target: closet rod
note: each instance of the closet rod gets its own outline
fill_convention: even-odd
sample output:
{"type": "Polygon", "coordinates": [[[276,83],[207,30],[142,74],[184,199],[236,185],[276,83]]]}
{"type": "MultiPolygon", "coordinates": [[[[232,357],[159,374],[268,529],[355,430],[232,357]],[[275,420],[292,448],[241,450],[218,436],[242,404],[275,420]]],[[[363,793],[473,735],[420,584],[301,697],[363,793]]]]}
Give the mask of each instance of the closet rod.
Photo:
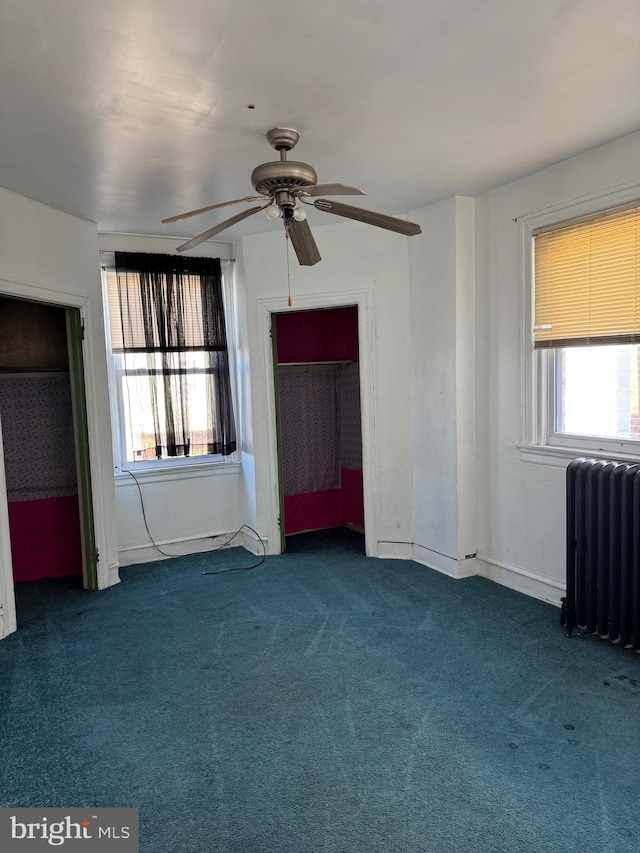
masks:
{"type": "Polygon", "coordinates": [[[329,360],[325,361],[314,361],[292,362],[284,362],[282,363],[278,362],[277,367],[287,367],[308,366],[315,365],[319,366],[328,365],[351,364],[357,364],[358,362],[351,360],[329,360]]]}
{"type": "Polygon", "coordinates": [[[69,370],[64,368],[0,368],[0,378],[39,378],[55,375],[69,375],[69,370]]]}

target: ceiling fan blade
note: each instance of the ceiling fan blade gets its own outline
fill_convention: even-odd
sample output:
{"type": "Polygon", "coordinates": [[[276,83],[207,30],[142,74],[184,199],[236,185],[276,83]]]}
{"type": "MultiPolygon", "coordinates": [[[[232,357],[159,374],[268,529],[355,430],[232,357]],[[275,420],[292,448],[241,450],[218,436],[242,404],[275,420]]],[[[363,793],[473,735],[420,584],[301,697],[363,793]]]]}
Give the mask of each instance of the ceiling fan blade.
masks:
{"type": "Polygon", "coordinates": [[[300,265],[314,265],[322,259],[308,223],[306,220],[298,221],[290,220],[286,226],[289,235],[298,259],[300,265]]]}
{"type": "Polygon", "coordinates": [[[354,220],[386,229],[409,236],[420,234],[422,229],[418,224],[394,217],[369,210],[324,199],[318,199],[312,203],[317,209],[328,212],[354,220]]]}
{"type": "Polygon", "coordinates": [[[302,188],[302,194],[306,196],[337,195],[365,195],[367,193],[356,187],[339,183],[327,183],[323,184],[312,185],[302,188]]]}
{"type": "Polygon", "coordinates": [[[242,198],[228,201],[208,206],[161,220],[163,224],[181,221],[188,218],[216,209],[242,202],[248,202],[262,199],[264,196],[249,196],[242,198]]]}
{"type": "Polygon", "coordinates": [[[177,247],[176,251],[182,252],[193,248],[231,226],[260,211],[264,209],[267,205],[262,205],[251,208],[235,215],[191,239],[186,243],[177,247]]]}

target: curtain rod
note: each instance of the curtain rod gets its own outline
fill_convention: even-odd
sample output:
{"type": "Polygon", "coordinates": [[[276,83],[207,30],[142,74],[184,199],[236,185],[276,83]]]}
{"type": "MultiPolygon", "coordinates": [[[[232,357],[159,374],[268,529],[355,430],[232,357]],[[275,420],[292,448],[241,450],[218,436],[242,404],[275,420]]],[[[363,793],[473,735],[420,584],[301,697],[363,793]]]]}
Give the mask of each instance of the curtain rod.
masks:
{"type": "MultiPolygon", "coordinates": [[[[113,255],[118,252],[123,250],[118,250],[100,249],[99,252],[100,255],[113,255]]],[[[222,262],[235,263],[237,259],[233,258],[218,258],[222,262]]],[[[183,256],[186,257],[192,257],[190,256],[183,256]]],[[[180,257],[178,254],[176,257],[180,257]]]]}

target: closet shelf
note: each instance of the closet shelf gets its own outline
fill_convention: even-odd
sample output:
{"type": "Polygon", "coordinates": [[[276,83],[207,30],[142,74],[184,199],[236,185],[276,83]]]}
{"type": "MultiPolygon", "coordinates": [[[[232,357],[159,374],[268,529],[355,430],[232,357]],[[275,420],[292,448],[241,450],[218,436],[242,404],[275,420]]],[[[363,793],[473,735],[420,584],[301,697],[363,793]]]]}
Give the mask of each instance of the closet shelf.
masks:
{"type": "Polygon", "coordinates": [[[5,378],[39,378],[60,375],[69,375],[69,370],[62,368],[0,368],[0,379],[5,378]]]}
{"type": "Polygon", "coordinates": [[[310,361],[294,362],[278,362],[277,367],[287,367],[310,366],[316,365],[316,366],[348,364],[357,364],[358,362],[348,359],[343,360],[310,361]]]}

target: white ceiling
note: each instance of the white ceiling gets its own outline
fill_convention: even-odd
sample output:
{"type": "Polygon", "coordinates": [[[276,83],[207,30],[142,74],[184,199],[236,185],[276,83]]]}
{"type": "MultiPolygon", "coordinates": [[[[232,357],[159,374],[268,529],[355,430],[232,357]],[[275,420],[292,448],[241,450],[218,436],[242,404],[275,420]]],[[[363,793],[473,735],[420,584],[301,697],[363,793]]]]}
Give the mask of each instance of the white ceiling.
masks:
{"type": "MultiPolygon", "coordinates": [[[[251,0],[4,0],[0,13],[0,186],[98,223],[99,230],[192,236],[243,207],[168,226],[159,225],[163,216],[252,193],[249,177],[255,164],[278,158],[262,135],[276,124],[298,128],[303,137],[291,157],[313,164],[321,182],[340,181],[363,187],[369,195],[356,203],[395,215],[455,194],[474,195],[640,128],[640,0],[251,0]]],[[[260,213],[216,239],[278,228],[260,213]]],[[[313,224],[339,221],[312,210],[313,224]]]]}

